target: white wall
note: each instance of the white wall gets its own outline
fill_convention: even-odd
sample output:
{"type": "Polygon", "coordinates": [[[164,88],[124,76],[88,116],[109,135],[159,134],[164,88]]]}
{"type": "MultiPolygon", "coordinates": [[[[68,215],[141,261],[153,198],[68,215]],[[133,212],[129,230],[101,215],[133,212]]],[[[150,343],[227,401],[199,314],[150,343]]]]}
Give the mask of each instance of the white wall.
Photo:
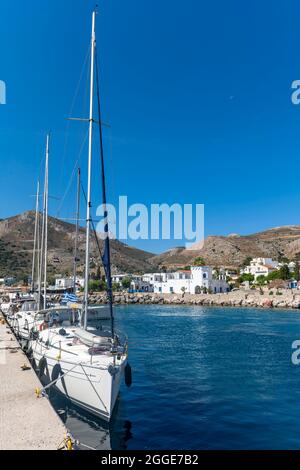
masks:
{"type": "Polygon", "coordinates": [[[57,278],[55,281],[55,287],[60,288],[69,288],[73,286],[73,278],[57,278]]]}
{"type": "Polygon", "coordinates": [[[226,292],[230,287],[224,279],[214,280],[212,276],[212,268],[207,266],[191,267],[191,274],[182,272],[168,273],[165,280],[161,282],[154,282],[154,292],[159,293],[168,293],[183,294],[183,287],[186,293],[192,293],[190,294],[198,293],[205,288],[210,289],[214,292],[226,292]]]}

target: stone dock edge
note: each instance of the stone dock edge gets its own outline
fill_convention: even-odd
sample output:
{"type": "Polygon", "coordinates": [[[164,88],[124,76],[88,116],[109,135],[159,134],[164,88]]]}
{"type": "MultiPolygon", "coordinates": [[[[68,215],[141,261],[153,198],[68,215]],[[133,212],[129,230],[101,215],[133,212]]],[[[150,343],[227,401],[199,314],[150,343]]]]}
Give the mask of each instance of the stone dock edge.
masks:
{"type": "Polygon", "coordinates": [[[41,388],[41,384],[29,361],[9,327],[0,314],[0,450],[57,450],[65,445],[66,438],[68,431],[52,406],[47,397],[38,398],[34,390],[41,388]]]}

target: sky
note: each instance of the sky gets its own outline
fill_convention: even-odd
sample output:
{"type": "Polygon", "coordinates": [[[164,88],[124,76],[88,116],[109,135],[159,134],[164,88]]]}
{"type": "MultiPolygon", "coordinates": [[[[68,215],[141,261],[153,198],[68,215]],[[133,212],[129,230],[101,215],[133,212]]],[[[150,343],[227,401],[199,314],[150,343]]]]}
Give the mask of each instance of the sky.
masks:
{"type": "MultiPolygon", "coordinates": [[[[120,195],[127,195],[129,203],[205,204],[205,235],[247,234],[281,225],[300,224],[300,107],[291,103],[291,83],[300,78],[299,37],[300,2],[220,0],[211,2],[196,0],[147,0],[99,0],[99,13],[97,17],[97,45],[101,67],[102,119],[111,126],[104,129],[104,144],[107,172],[108,200],[115,204],[120,195]]],[[[8,103],[0,106],[0,219],[34,208],[34,196],[38,177],[43,178],[43,164],[46,133],[51,130],[49,182],[51,215],[70,220],[74,218],[76,190],[75,179],[71,177],[78,163],[82,169],[82,180],[85,187],[87,162],[86,123],[69,121],[68,117],[88,117],[88,76],[92,2],[88,0],[1,0],[0,29],[0,79],[6,82],[8,103]]],[[[157,253],[182,243],[176,240],[126,240],[131,245],[157,253]]],[[[93,211],[101,201],[100,174],[97,147],[95,143],[93,167],[93,211]]]]}

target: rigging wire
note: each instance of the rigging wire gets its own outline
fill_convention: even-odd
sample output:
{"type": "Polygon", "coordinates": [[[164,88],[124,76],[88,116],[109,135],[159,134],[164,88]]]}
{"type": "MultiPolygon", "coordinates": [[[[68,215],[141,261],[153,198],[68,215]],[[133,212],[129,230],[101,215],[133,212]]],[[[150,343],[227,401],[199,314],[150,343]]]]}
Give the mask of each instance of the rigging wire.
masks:
{"type": "Polygon", "coordinates": [[[104,255],[102,259],[103,264],[106,276],[107,286],[107,295],[109,302],[110,313],[111,321],[111,331],[113,342],[115,337],[114,319],[113,306],[113,297],[112,284],[111,271],[110,248],[110,243],[108,222],[107,203],[106,195],[105,174],[104,154],[103,145],[102,123],[101,110],[100,86],[100,82],[98,62],[98,53],[97,48],[95,48],[96,64],[96,78],[97,100],[98,119],[100,154],[100,158],[102,178],[102,202],[104,206],[105,213],[104,213],[106,220],[104,231],[106,236],[105,240],[105,244],[104,255]]]}
{"type": "MultiPolygon", "coordinates": [[[[92,229],[94,234],[96,243],[98,248],[101,260],[102,262],[102,251],[100,246],[100,242],[97,234],[95,226],[94,221],[95,220],[91,219],[90,220],[92,227],[92,229]]],[[[85,201],[85,203],[87,203],[87,199],[85,191],[83,186],[81,182],[81,187],[85,201]]]]}
{"type": "Polygon", "coordinates": [[[83,151],[88,137],[88,130],[87,130],[84,138],[80,148],[78,156],[75,163],[64,194],[61,200],[57,210],[56,216],[59,217],[60,212],[66,198],[69,192],[76,174],[76,170],[80,165],[81,160],[83,151]]]}
{"type": "MultiPolygon", "coordinates": [[[[108,140],[108,145],[107,150],[108,148],[109,169],[111,177],[110,188],[110,194],[112,201],[117,197],[115,179],[115,169],[113,157],[113,134],[111,126],[109,124],[108,129],[108,136],[104,136],[104,140],[108,140]]],[[[101,62],[97,61],[98,73],[98,77],[102,75],[102,71],[101,62]]],[[[111,122],[109,110],[106,106],[106,108],[107,122],[109,123],[111,122]]],[[[97,56],[99,56],[99,47],[96,46],[97,50],[97,56]]],[[[103,94],[108,95],[106,87],[103,94]]],[[[102,91],[104,87],[103,83],[101,83],[102,91]]]]}
{"type": "MultiPolygon", "coordinates": [[[[71,104],[69,114],[69,116],[71,116],[73,112],[80,88],[83,78],[84,74],[90,54],[90,47],[89,45],[87,51],[81,70],[80,75],[71,104]]],[[[66,157],[69,138],[69,133],[70,121],[67,121],[65,129],[64,150],[63,149],[62,160],[61,168],[60,181],[60,187],[62,186],[63,174],[64,166],[66,157]]]]}

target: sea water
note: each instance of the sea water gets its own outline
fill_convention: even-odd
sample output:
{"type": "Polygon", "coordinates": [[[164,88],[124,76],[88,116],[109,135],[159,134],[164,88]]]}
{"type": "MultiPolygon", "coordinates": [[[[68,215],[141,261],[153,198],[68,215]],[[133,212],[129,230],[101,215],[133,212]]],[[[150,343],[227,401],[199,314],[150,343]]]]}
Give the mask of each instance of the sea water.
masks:
{"type": "Polygon", "coordinates": [[[123,382],[112,421],[109,425],[70,404],[52,391],[51,400],[74,436],[86,446],[99,449],[300,449],[300,366],[293,365],[291,360],[293,340],[300,339],[300,313],[296,310],[275,310],[219,307],[148,305],[116,306],[116,318],[117,328],[126,332],[129,338],[129,360],[133,373],[133,383],[129,390],[123,382]]]}

